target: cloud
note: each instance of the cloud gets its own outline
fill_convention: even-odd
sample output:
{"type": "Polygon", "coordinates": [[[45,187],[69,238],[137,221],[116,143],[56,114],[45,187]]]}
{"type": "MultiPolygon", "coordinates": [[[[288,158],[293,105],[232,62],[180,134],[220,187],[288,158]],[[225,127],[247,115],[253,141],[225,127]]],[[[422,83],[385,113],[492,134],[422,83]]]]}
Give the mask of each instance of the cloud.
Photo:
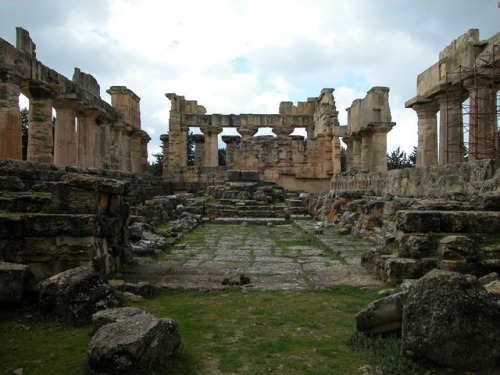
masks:
{"type": "Polygon", "coordinates": [[[416,116],[414,111],[404,108],[404,102],[416,95],[416,76],[438,60],[438,52],[470,28],[479,28],[484,39],[498,32],[500,11],[495,0],[314,0],[193,0],[189,1],[167,0],[0,0],[0,36],[15,45],[15,26],[21,26],[28,30],[37,46],[37,55],[44,64],[71,78],[75,66],[94,76],[99,82],[103,99],[110,101],[104,90],[113,85],[125,85],[141,97],[142,125],[153,137],[149,145],[150,154],[159,151],[159,135],[167,132],[170,103],[164,93],[175,92],[206,107],[208,113],[277,113],[281,101],[303,101],[319,95],[322,88],[331,87],[336,89],[334,93],[341,124],[347,123],[345,110],[355,98],[362,98],[372,86],[390,86],[390,102],[393,120],[398,123],[388,137],[389,150],[400,146],[409,153],[416,142],[416,116]]]}

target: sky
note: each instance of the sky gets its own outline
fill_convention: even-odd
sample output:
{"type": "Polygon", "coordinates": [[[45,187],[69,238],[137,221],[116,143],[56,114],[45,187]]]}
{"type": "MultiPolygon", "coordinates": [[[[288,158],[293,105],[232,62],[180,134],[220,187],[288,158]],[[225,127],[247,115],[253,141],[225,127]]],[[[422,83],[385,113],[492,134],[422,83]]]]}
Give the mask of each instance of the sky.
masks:
{"type": "MultiPolygon", "coordinates": [[[[37,59],[70,79],[76,66],[96,78],[100,85],[102,98],[110,103],[110,97],[105,91],[112,86],[126,86],[141,98],[141,127],[150,134],[149,154],[160,152],[160,135],[168,132],[170,103],[164,94],[173,92],[204,106],[208,113],[278,113],[280,101],[305,101],[310,97],[318,97],[322,88],[333,88],[340,124],[347,125],[346,110],[355,98],[363,98],[373,85],[390,87],[389,97],[392,119],[397,124],[388,135],[388,152],[400,147],[409,154],[417,143],[417,117],[413,110],[405,109],[404,102],[416,96],[416,76],[438,61],[439,52],[470,28],[480,29],[480,39],[486,39],[500,31],[500,10],[497,0],[171,0],[0,0],[0,37],[15,45],[16,27],[27,29],[36,46],[37,59]]],[[[232,129],[223,134],[238,134],[232,129]]]]}

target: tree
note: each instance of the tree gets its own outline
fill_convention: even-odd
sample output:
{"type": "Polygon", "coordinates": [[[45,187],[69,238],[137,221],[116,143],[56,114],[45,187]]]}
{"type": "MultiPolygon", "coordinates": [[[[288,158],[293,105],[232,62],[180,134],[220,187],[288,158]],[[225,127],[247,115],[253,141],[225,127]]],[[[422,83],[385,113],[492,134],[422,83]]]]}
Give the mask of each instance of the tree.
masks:
{"type": "Polygon", "coordinates": [[[225,166],[226,164],[226,149],[222,148],[219,148],[218,151],[218,165],[221,166],[225,166]]]}
{"type": "Polygon", "coordinates": [[[341,172],[345,172],[347,169],[347,151],[345,147],[341,146],[341,172]]]}
{"type": "Polygon", "coordinates": [[[28,136],[29,116],[29,112],[28,108],[24,107],[25,108],[22,108],[20,112],[21,116],[22,136],[22,160],[27,160],[27,156],[28,136]]]}
{"type": "Polygon", "coordinates": [[[152,163],[148,163],[147,172],[149,174],[155,176],[161,177],[163,172],[163,159],[164,157],[162,152],[153,154],[152,155],[155,159],[152,163]]]}
{"type": "Polygon", "coordinates": [[[412,152],[409,158],[405,151],[400,150],[400,146],[389,154],[387,154],[387,167],[389,170],[396,169],[410,168],[415,166],[416,156],[416,147],[412,152]]]}

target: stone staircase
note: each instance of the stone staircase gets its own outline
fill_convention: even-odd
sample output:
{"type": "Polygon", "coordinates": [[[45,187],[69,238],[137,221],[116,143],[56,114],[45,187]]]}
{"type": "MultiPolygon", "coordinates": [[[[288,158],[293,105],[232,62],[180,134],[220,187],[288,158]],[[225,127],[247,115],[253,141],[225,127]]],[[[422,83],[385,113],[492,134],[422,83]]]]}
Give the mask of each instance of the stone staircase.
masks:
{"type": "Polygon", "coordinates": [[[205,221],[232,223],[245,222],[263,224],[277,222],[284,222],[291,219],[310,219],[307,208],[299,197],[300,192],[289,192],[274,183],[266,182],[229,182],[225,184],[214,186],[209,188],[205,199],[193,203],[186,208],[189,212],[203,215],[205,221]]]}
{"type": "Polygon", "coordinates": [[[367,263],[379,273],[384,281],[400,282],[406,279],[418,278],[434,268],[482,276],[494,272],[500,273],[500,196],[497,192],[477,197],[473,200],[424,200],[417,202],[406,209],[397,211],[391,221],[386,221],[385,226],[393,237],[393,243],[377,250],[366,253],[362,262],[367,263]]]}

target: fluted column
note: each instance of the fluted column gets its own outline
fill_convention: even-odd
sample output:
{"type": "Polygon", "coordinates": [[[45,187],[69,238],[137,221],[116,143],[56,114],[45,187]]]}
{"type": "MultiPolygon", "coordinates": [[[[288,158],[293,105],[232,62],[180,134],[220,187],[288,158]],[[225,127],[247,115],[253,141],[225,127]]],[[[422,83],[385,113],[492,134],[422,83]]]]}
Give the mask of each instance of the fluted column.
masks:
{"type": "Polygon", "coordinates": [[[210,127],[201,127],[200,129],[205,137],[205,155],[204,166],[210,167],[214,167],[218,166],[219,162],[218,157],[218,134],[222,133],[222,128],[210,127]]]}
{"type": "Polygon", "coordinates": [[[371,171],[371,157],[372,139],[372,135],[371,131],[366,129],[360,132],[361,136],[361,156],[360,161],[361,159],[360,168],[362,170],[366,170],[371,171]]]}
{"type": "Polygon", "coordinates": [[[352,139],[347,137],[343,137],[342,141],[346,144],[346,170],[350,170],[353,166],[353,141],[352,139]]]}
{"type": "Polygon", "coordinates": [[[192,136],[195,146],[194,162],[194,166],[199,167],[204,166],[205,152],[205,136],[201,134],[193,134],[192,136]]]}
{"type": "Polygon", "coordinates": [[[95,135],[96,129],[96,119],[102,113],[98,109],[92,108],[85,108],[77,111],[78,146],[78,155],[77,164],[82,167],[89,168],[95,167],[96,139],[95,135]]]}
{"type": "Polygon", "coordinates": [[[370,159],[369,166],[369,171],[374,172],[387,171],[387,134],[392,128],[392,126],[378,125],[376,126],[371,126],[371,148],[369,158],[370,159]]]}
{"type": "Polygon", "coordinates": [[[341,149],[340,138],[337,136],[333,136],[331,142],[332,148],[331,146],[332,154],[332,170],[334,174],[342,172],[341,171],[341,149]]]}
{"type": "Polygon", "coordinates": [[[54,99],[53,104],[57,114],[56,119],[54,137],[54,164],[66,166],[77,166],[77,134],[76,123],[77,109],[82,105],[81,101],[73,99],[54,99]]]}
{"type": "Polygon", "coordinates": [[[438,164],[438,148],[437,125],[437,112],[439,109],[438,103],[434,102],[429,102],[425,103],[419,103],[412,106],[411,108],[416,111],[418,119],[418,142],[416,160],[416,167],[422,167],[436,165],[438,164]]]}
{"type": "Polygon", "coordinates": [[[5,77],[0,77],[0,158],[22,159],[22,134],[21,119],[19,103],[20,87],[18,82],[12,77],[7,74],[5,77]]]}
{"type": "Polygon", "coordinates": [[[101,118],[96,123],[95,142],[96,146],[95,165],[98,168],[107,169],[111,169],[111,128],[109,121],[109,119],[101,118]]]}
{"type": "Polygon", "coordinates": [[[239,136],[222,136],[222,141],[226,143],[226,164],[230,169],[234,167],[235,159],[235,154],[238,146],[241,141],[241,137],[239,136]]]}
{"type": "Polygon", "coordinates": [[[495,90],[489,87],[474,87],[468,87],[470,95],[469,140],[469,160],[496,158],[497,156],[495,151],[499,147],[494,143],[499,141],[495,135],[498,125],[497,94],[495,90]]]}
{"type": "Polygon", "coordinates": [[[461,92],[453,90],[453,91],[442,94],[439,98],[440,112],[439,147],[439,164],[446,164],[456,162],[464,161],[463,136],[462,99],[460,98],[461,92]]]}
{"type": "Polygon", "coordinates": [[[27,160],[52,164],[54,160],[53,154],[54,139],[52,117],[52,100],[57,93],[57,87],[37,82],[30,81],[26,87],[23,87],[23,92],[29,99],[29,131],[27,155],[27,160]]]}
{"type": "Polygon", "coordinates": [[[142,132],[134,128],[132,128],[130,139],[130,155],[131,173],[143,173],[142,157],[141,148],[142,136],[143,136],[142,132]]]}

